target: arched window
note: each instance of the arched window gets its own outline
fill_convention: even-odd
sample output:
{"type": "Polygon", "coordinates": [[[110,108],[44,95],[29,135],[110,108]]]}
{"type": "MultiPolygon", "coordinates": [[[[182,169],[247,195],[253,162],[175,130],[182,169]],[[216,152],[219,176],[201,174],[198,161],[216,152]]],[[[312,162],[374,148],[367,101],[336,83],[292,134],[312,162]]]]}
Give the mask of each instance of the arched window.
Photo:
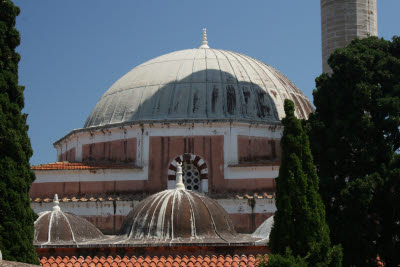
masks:
{"type": "Polygon", "coordinates": [[[174,188],[176,178],[177,162],[182,163],[182,170],[183,182],[187,190],[191,190],[199,192],[208,192],[208,170],[206,162],[200,157],[196,155],[190,153],[186,153],[177,157],[173,160],[169,166],[168,173],[168,189],[174,188]]]}

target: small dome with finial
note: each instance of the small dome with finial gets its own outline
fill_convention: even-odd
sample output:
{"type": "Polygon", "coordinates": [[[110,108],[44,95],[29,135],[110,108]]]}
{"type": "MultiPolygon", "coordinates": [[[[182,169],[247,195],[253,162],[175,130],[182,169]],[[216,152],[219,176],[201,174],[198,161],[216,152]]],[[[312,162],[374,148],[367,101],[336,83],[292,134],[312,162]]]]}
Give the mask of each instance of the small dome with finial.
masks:
{"type": "Polygon", "coordinates": [[[40,213],[38,218],[34,224],[34,244],[37,245],[70,244],[75,244],[97,239],[101,239],[105,237],[95,226],[86,220],[76,215],[69,213],[64,213],[59,206],[58,195],[55,193],[53,204],[52,211],[47,211],[40,213]]]}
{"type": "Polygon", "coordinates": [[[201,242],[219,242],[224,243],[234,241],[237,235],[232,222],[226,211],[215,201],[202,194],[197,193],[186,189],[182,181],[182,168],[180,163],[177,167],[175,189],[167,190],[161,192],[150,196],[139,203],[128,215],[121,229],[120,234],[131,240],[156,239],[182,241],[189,239],[201,242]]]}

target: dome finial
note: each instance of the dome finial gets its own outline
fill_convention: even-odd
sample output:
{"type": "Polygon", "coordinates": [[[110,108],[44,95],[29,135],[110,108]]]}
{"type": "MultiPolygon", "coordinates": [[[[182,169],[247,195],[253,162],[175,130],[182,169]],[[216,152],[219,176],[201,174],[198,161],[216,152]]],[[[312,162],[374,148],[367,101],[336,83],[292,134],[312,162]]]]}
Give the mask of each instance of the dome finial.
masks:
{"type": "Polygon", "coordinates": [[[207,37],[206,28],[203,28],[203,33],[201,46],[198,48],[203,48],[203,49],[207,48],[211,48],[208,45],[207,37]]]}
{"type": "Polygon", "coordinates": [[[185,190],[185,185],[183,184],[182,173],[182,163],[177,162],[176,180],[175,189],[185,190]]]}
{"type": "Polygon", "coordinates": [[[58,196],[56,193],[54,196],[53,202],[53,206],[52,210],[55,211],[59,211],[61,210],[59,206],[58,196]]]}

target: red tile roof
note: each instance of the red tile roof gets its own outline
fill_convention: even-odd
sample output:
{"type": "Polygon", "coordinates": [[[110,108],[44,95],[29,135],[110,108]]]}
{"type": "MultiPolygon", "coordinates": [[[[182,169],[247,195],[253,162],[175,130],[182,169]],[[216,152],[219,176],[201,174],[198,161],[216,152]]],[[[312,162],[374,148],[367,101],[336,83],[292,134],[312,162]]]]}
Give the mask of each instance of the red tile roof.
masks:
{"type": "Polygon", "coordinates": [[[33,170],[86,170],[107,169],[127,169],[140,168],[140,167],[132,165],[125,164],[119,163],[89,163],[79,162],[75,163],[65,162],[54,162],[56,163],[51,163],[31,166],[32,171],[33,170]]]}
{"type": "Polygon", "coordinates": [[[263,199],[263,198],[267,199],[271,199],[275,198],[275,193],[273,194],[269,194],[264,192],[260,195],[256,193],[255,193],[252,195],[244,194],[246,195],[239,196],[241,195],[236,195],[236,198],[239,199],[263,199]]]}
{"type": "Polygon", "coordinates": [[[163,256],[159,257],[155,256],[123,257],[118,256],[114,257],[109,256],[107,257],[102,256],[100,258],[96,256],[92,258],[90,256],[84,257],[58,257],[56,258],[52,257],[48,258],[44,257],[40,259],[40,264],[43,266],[77,266],[127,266],[166,267],[184,267],[188,266],[197,267],[212,267],[222,266],[220,267],[231,266],[239,267],[244,266],[257,266],[261,256],[247,255],[249,256],[243,255],[228,255],[224,256],[222,255],[190,256],[185,255],[181,256],[169,256],[165,257],[163,256]]]}
{"type": "MultiPolygon", "coordinates": [[[[109,201],[115,201],[113,200],[120,201],[131,201],[135,199],[135,198],[127,196],[118,196],[98,197],[81,197],[77,196],[70,198],[66,197],[62,198],[59,199],[59,202],[95,202],[100,201],[98,202],[109,201]]],[[[37,198],[31,199],[31,202],[42,203],[42,202],[47,203],[53,202],[53,200],[54,199],[46,197],[48,198],[37,198]]]]}

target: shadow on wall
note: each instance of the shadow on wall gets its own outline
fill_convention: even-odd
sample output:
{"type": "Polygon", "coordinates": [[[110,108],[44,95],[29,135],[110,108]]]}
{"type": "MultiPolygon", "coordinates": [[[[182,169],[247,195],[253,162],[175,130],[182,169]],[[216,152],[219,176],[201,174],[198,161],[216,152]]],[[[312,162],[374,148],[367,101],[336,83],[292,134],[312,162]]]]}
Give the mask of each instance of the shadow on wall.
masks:
{"type": "MultiPolygon", "coordinates": [[[[253,83],[240,81],[230,74],[219,70],[210,69],[196,72],[180,80],[161,85],[157,84],[125,89],[103,96],[95,109],[95,113],[91,115],[85,125],[100,125],[130,121],[144,122],[149,121],[190,121],[205,120],[209,121],[228,120],[264,122],[278,122],[279,118],[275,102],[268,91],[253,83]]],[[[284,100],[275,100],[281,102],[284,100]]]]}

